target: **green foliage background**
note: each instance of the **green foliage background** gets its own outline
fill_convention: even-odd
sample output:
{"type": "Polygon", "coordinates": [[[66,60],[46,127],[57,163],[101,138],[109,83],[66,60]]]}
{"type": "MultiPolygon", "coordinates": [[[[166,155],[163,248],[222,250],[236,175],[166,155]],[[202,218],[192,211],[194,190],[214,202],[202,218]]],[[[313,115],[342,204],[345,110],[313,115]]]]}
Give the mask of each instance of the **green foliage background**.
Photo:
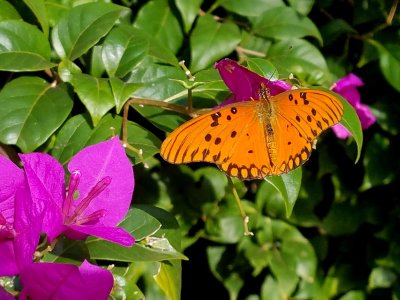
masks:
{"type": "Polygon", "coordinates": [[[302,86],[320,85],[327,88],[339,78],[352,72],[361,77],[365,84],[360,90],[363,102],[369,104],[378,122],[365,132],[361,158],[356,165],[357,148],[353,139],[339,140],[330,132],[322,136],[310,160],[303,168],[286,177],[250,182],[234,181],[250,220],[253,237],[244,236],[242,221],[226,177],[214,166],[199,164],[184,166],[169,165],[158,156],[161,140],[188,117],[158,107],[136,106],[129,113],[128,140],[132,146],[142,149],[147,168],[143,166],[135,153],[127,151],[135,167],[136,184],[132,209],[121,225],[131,231],[139,242],[129,249],[95,239],[76,241],[61,240],[56,250],[43,257],[45,261],[80,263],[84,257],[105,266],[114,263],[115,286],[112,295],[117,299],[248,299],[332,299],[351,300],[400,298],[400,211],[398,187],[399,159],[399,124],[400,58],[398,1],[370,0],[340,1],[286,0],[145,0],[98,1],[82,0],[40,0],[8,1],[0,0],[0,134],[1,150],[11,157],[17,152],[46,151],[64,164],[83,147],[111,137],[110,126],[120,135],[123,105],[132,96],[185,105],[190,89],[195,107],[212,107],[227,97],[228,91],[212,64],[225,57],[239,60],[268,78],[288,78],[292,73],[302,86]],[[182,59],[196,77],[195,83],[189,81],[178,63],[182,59]]]}

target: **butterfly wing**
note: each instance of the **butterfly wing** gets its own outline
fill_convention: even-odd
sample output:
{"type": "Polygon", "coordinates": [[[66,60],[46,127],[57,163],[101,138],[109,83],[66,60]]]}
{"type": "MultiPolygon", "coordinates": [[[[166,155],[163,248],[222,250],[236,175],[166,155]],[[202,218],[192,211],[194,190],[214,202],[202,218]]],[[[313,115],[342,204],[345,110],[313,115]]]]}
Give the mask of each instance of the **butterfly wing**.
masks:
{"type": "Polygon", "coordinates": [[[288,172],[304,163],[309,157],[311,153],[313,143],[322,132],[340,121],[343,115],[343,105],[338,98],[327,92],[316,89],[298,89],[288,91],[277,95],[270,99],[271,103],[275,111],[274,116],[276,124],[276,134],[278,154],[277,164],[280,165],[279,170],[283,172],[288,172]]]}
{"type": "MultiPolygon", "coordinates": [[[[226,106],[195,118],[183,124],[170,134],[164,141],[159,152],[166,161],[177,164],[201,161],[215,163],[218,165],[231,161],[232,156],[238,157],[237,153],[242,153],[243,159],[240,160],[240,165],[248,165],[253,167],[252,173],[256,175],[254,167],[261,159],[261,153],[265,153],[266,149],[263,130],[263,125],[257,116],[255,107],[258,105],[258,101],[249,101],[226,106]],[[250,156],[242,151],[255,153],[250,156]]],[[[236,172],[239,170],[233,166],[228,170],[223,170],[230,175],[238,177],[236,172]]]]}

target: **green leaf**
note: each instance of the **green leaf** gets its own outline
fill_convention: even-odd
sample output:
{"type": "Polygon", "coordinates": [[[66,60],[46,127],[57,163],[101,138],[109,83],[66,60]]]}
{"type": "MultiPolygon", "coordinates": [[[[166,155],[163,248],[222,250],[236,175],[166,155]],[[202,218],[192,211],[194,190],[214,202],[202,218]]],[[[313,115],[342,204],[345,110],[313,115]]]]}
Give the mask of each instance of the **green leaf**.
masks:
{"type": "Polygon", "coordinates": [[[351,27],[345,20],[341,19],[333,19],[322,27],[321,29],[321,33],[324,38],[324,41],[325,45],[333,45],[335,41],[336,42],[338,38],[344,34],[351,33],[356,33],[356,30],[351,27]]]}
{"type": "Polygon", "coordinates": [[[123,7],[112,4],[98,2],[85,4],[75,7],[69,11],[69,13],[60,20],[54,28],[52,32],[52,40],[53,46],[59,57],[63,58],[67,58],[73,61],[85,53],[98,42],[101,38],[107,34],[124,11],[123,7]]]}
{"type": "Polygon", "coordinates": [[[308,240],[304,238],[296,228],[282,221],[272,220],[272,233],[275,241],[281,241],[281,244],[279,248],[274,248],[269,254],[270,264],[272,272],[274,273],[280,286],[282,286],[287,294],[290,294],[295,287],[297,280],[294,275],[308,282],[313,282],[316,270],[317,262],[316,256],[312,247],[308,240]]]}
{"type": "Polygon", "coordinates": [[[302,169],[298,168],[288,173],[284,174],[280,176],[270,176],[263,179],[272,185],[282,194],[284,201],[286,209],[286,217],[290,217],[295,203],[297,199],[301,187],[302,169]]]}
{"type": "Polygon", "coordinates": [[[114,77],[109,79],[109,81],[114,98],[117,113],[121,113],[120,112],[123,107],[125,103],[132,95],[136,90],[140,88],[139,84],[125,82],[119,79],[119,78],[114,77]]]}
{"type": "Polygon", "coordinates": [[[220,1],[222,6],[227,10],[246,17],[251,17],[258,16],[264,13],[265,11],[275,7],[286,6],[282,0],[255,0],[251,1],[233,0],[220,1]]]}
{"type": "Polygon", "coordinates": [[[349,291],[341,297],[340,296],[339,300],[365,300],[366,298],[366,296],[364,292],[362,291],[349,291]]]}
{"type": "Polygon", "coordinates": [[[16,144],[24,152],[31,152],[41,145],[60,127],[71,111],[73,103],[68,94],[61,86],[54,87],[41,78],[33,77],[20,77],[6,84],[0,93],[0,141],[6,144],[16,144]]]}
{"type": "Polygon", "coordinates": [[[285,257],[285,253],[277,249],[272,249],[267,255],[269,258],[269,262],[271,270],[277,279],[278,284],[284,292],[284,293],[289,295],[293,292],[295,288],[298,283],[299,279],[295,271],[290,265],[291,261],[291,257],[285,257]]]}
{"type": "Polygon", "coordinates": [[[243,220],[238,213],[237,207],[232,208],[228,207],[229,208],[223,207],[216,215],[208,218],[205,227],[210,239],[217,242],[222,243],[236,243],[242,238],[244,234],[243,225],[243,220]]]}
{"type": "Polygon", "coordinates": [[[385,78],[390,85],[398,91],[400,91],[400,75],[397,71],[400,67],[400,46],[396,44],[382,44],[375,40],[371,39],[367,41],[378,49],[379,53],[379,60],[380,68],[385,78]]]}
{"type": "Polygon", "coordinates": [[[384,288],[388,288],[392,286],[397,280],[397,275],[391,270],[387,268],[381,267],[375,267],[370,274],[368,282],[368,288],[371,289],[384,288]]]}
{"type": "Polygon", "coordinates": [[[399,165],[399,161],[397,160],[394,161],[393,158],[396,154],[390,144],[390,139],[379,134],[375,134],[371,139],[366,146],[363,162],[365,169],[365,175],[363,184],[361,189],[365,190],[376,186],[385,185],[392,183],[397,177],[399,165]]]}
{"type": "Polygon", "coordinates": [[[180,67],[170,66],[147,62],[144,62],[133,71],[132,71],[128,80],[130,82],[140,83],[141,87],[134,93],[135,97],[145,98],[157,100],[162,100],[168,102],[176,102],[186,96],[188,95],[185,87],[179,82],[186,81],[186,76],[180,67]],[[155,90],[154,86],[158,86],[155,90]]]}
{"type": "Polygon", "coordinates": [[[202,4],[203,0],[193,0],[189,1],[185,0],[175,0],[175,4],[177,7],[181,15],[184,25],[184,30],[187,34],[190,30],[194,21],[199,13],[201,4],[202,4]]]}
{"type": "Polygon", "coordinates": [[[38,20],[41,26],[43,32],[46,37],[48,37],[49,30],[49,26],[46,9],[45,5],[43,0],[23,0],[25,4],[29,7],[38,20]]]}
{"type": "Polygon", "coordinates": [[[183,39],[183,35],[179,23],[174,14],[170,5],[169,5],[167,0],[152,0],[145,4],[140,10],[134,22],[134,26],[142,30],[153,37],[161,44],[165,46],[175,54],[181,46],[183,39]]]}
{"type": "Polygon", "coordinates": [[[146,212],[140,209],[134,207],[129,210],[127,214],[118,226],[124,228],[129,232],[135,237],[136,242],[141,240],[156,233],[161,227],[161,223],[155,218],[146,212]]]}
{"type": "Polygon", "coordinates": [[[191,62],[190,69],[192,72],[196,72],[209,66],[216,61],[231,53],[233,51],[240,41],[241,37],[239,29],[234,23],[219,23],[210,15],[204,15],[199,18],[190,38],[191,56],[191,62]]]}
{"type": "Polygon", "coordinates": [[[176,300],[180,299],[182,275],[180,274],[182,273],[181,262],[176,260],[171,261],[164,261],[160,262],[160,267],[158,273],[153,277],[158,285],[163,291],[167,297],[167,299],[176,300]]]}
{"type": "Polygon", "coordinates": [[[59,263],[67,263],[74,264],[79,266],[83,260],[87,258],[89,255],[87,248],[85,244],[82,240],[70,240],[64,236],[60,236],[57,240],[57,242],[54,248],[51,252],[47,252],[45,256],[40,260],[44,262],[59,263]]]}
{"type": "Polygon", "coordinates": [[[57,135],[56,141],[51,153],[61,164],[66,164],[75,154],[86,146],[105,140],[111,137],[111,131],[106,131],[111,127],[115,128],[116,132],[120,132],[120,123],[114,119],[109,115],[105,116],[100,122],[96,128],[92,128],[90,117],[87,115],[77,115],[69,119],[61,128],[57,135]]]}
{"type": "Polygon", "coordinates": [[[58,73],[60,78],[65,82],[71,82],[72,79],[75,74],[82,74],[82,70],[78,67],[78,65],[71,61],[67,59],[63,59],[58,65],[58,73]]]}
{"type": "Polygon", "coordinates": [[[272,276],[267,276],[263,283],[261,287],[261,300],[281,300],[288,296],[287,295],[286,293],[278,283],[272,276]]]}
{"type": "Polygon", "coordinates": [[[308,14],[311,10],[314,4],[315,0],[288,0],[289,3],[291,7],[292,7],[299,13],[303,15],[308,15],[308,14]]]}
{"type": "Polygon", "coordinates": [[[111,270],[113,274],[114,279],[114,283],[113,288],[110,295],[112,299],[121,299],[138,300],[142,300],[146,297],[137,285],[137,275],[134,273],[138,273],[138,267],[133,263],[126,267],[115,267],[111,270]]]}
{"type": "Polygon", "coordinates": [[[322,227],[325,232],[329,234],[334,236],[347,235],[354,234],[364,220],[363,219],[362,212],[359,207],[347,201],[342,203],[334,203],[326,216],[323,221],[322,227]],[[336,220],[342,220],[339,222],[336,220]]]}
{"type": "MultiPolygon", "coordinates": [[[[214,199],[218,201],[222,200],[226,194],[226,190],[228,187],[228,182],[227,178],[224,173],[212,166],[208,166],[210,167],[205,167],[195,170],[194,175],[194,180],[201,182],[201,190],[206,193],[204,196],[210,199],[214,199]]],[[[235,209],[237,207],[234,205],[235,209]]]]}
{"type": "Polygon", "coordinates": [[[315,24],[307,17],[299,15],[292,7],[280,6],[268,10],[258,17],[252,19],[253,28],[253,32],[267,38],[284,39],[292,39],[310,36],[315,37],[322,46],[323,41],[319,31],[315,24]]]}
{"type": "Polygon", "coordinates": [[[360,120],[356,112],[352,106],[342,97],[337,94],[334,94],[342,101],[344,108],[344,113],[341,121],[340,122],[352,135],[356,143],[357,147],[357,155],[355,161],[356,164],[360,158],[361,154],[362,147],[363,141],[363,134],[360,120]]]}
{"type": "Polygon", "coordinates": [[[220,103],[225,100],[229,95],[228,89],[225,84],[222,80],[218,72],[215,68],[212,67],[198,72],[195,75],[196,80],[195,83],[201,83],[196,86],[192,91],[193,99],[193,106],[197,108],[207,107],[211,107],[216,105],[220,103]]]}
{"type": "MultiPolygon", "coordinates": [[[[146,237],[139,242],[134,244],[131,248],[121,246],[117,244],[109,242],[92,237],[87,239],[86,243],[92,259],[112,260],[129,262],[136,261],[165,261],[163,260],[187,259],[186,256],[179,252],[180,248],[180,234],[178,225],[174,217],[167,212],[155,207],[144,205],[136,205],[136,208],[150,215],[161,223],[161,228],[155,234],[146,237]]],[[[135,237],[135,229],[133,221],[128,229],[135,237]]],[[[143,215],[140,219],[147,218],[147,215],[143,215]]],[[[141,219],[138,223],[144,223],[141,219]]],[[[125,223],[120,224],[125,226],[125,223]]],[[[139,229],[143,232],[142,228],[139,229]]]]}
{"type": "Polygon", "coordinates": [[[11,20],[15,19],[16,20],[21,20],[21,17],[18,12],[8,1],[4,0],[0,0],[0,21],[11,20]]]}
{"type": "Polygon", "coordinates": [[[109,76],[124,77],[136,67],[147,59],[151,59],[153,61],[178,66],[178,61],[174,54],[166,47],[142,30],[125,25],[121,25],[111,31],[107,36],[104,42],[102,56],[104,65],[109,76]]]}
{"type": "Polygon", "coordinates": [[[240,47],[244,49],[250,50],[251,51],[246,51],[246,56],[251,57],[259,57],[260,55],[265,56],[265,54],[272,43],[272,40],[268,39],[258,36],[246,31],[242,31],[241,33],[242,35],[242,39],[240,43],[240,47]]]}
{"type": "Polygon", "coordinates": [[[360,56],[359,60],[357,64],[357,68],[361,68],[368,64],[372,62],[378,61],[379,57],[379,52],[377,48],[371,44],[369,43],[363,43],[363,47],[362,52],[360,56]]]}
{"type": "Polygon", "coordinates": [[[102,60],[102,46],[97,45],[92,48],[90,59],[90,69],[89,74],[95,77],[101,77],[105,71],[105,67],[102,60]]]}
{"type": "Polygon", "coordinates": [[[72,2],[65,2],[61,3],[60,0],[47,0],[45,3],[48,18],[50,27],[53,28],[72,8],[74,3],[72,2]]]}
{"type": "Polygon", "coordinates": [[[230,299],[237,299],[239,292],[244,285],[244,281],[237,272],[232,272],[232,269],[227,266],[231,266],[229,259],[226,254],[226,246],[208,246],[207,249],[208,262],[212,273],[218,280],[222,282],[225,287],[229,292],[230,296],[230,299]]]}
{"type": "Polygon", "coordinates": [[[179,229],[179,225],[174,216],[170,213],[160,208],[150,205],[146,205],[136,204],[136,207],[143,210],[151,215],[157,219],[162,224],[162,228],[157,232],[157,237],[164,238],[168,239],[168,241],[171,245],[173,247],[179,251],[181,250],[181,234],[179,229]]]}
{"type": "MultiPolygon", "coordinates": [[[[109,139],[112,135],[111,127],[115,129],[115,133],[119,134],[121,130],[122,118],[119,116],[112,116],[108,114],[101,119],[97,126],[93,129],[88,115],[78,115],[71,118],[61,127],[56,139],[55,144],[51,152],[53,156],[63,164],[67,163],[71,158],[74,155],[84,147],[109,139]]],[[[144,159],[152,156],[159,151],[160,141],[155,135],[133,122],[129,121],[128,124],[128,141],[130,144],[138,149],[142,149],[144,159]]],[[[134,157],[136,162],[141,162],[138,157],[129,150],[127,150],[127,154],[134,157]]]]}
{"type": "Polygon", "coordinates": [[[291,39],[289,40],[283,40],[273,44],[268,50],[267,57],[278,69],[280,78],[287,78],[291,72],[302,81],[306,82],[310,85],[324,84],[329,85],[332,83],[324,56],[320,52],[313,44],[301,39],[291,39]]]}
{"type": "Polygon", "coordinates": [[[51,56],[50,46],[44,34],[34,26],[19,20],[10,20],[6,21],[0,22],[0,36],[2,37],[0,40],[0,70],[17,72],[22,71],[35,71],[47,69],[54,66],[54,64],[50,62],[50,54],[51,56]]]}
{"type": "Polygon", "coordinates": [[[95,238],[88,238],[86,242],[90,255],[91,259],[97,259],[115,261],[133,262],[134,261],[159,261],[179,259],[180,260],[188,258],[172,247],[153,247],[147,244],[137,243],[130,248],[121,246],[120,245],[95,238]]]}
{"type": "Polygon", "coordinates": [[[396,105],[393,105],[393,94],[389,93],[381,98],[373,107],[370,107],[373,114],[376,118],[379,125],[384,131],[394,136],[395,136],[399,133],[400,127],[398,124],[398,120],[399,120],[398,116],[400,113],[400,107],[396,105]]]}
{"type": "Polygon", "coordinates": [[[285,201],[283,197],[281,192],[273,185],[267,181],[263,181],[260,185],[257,191],[256,198],[256,202],[257,206],[260,210],[260,212],[264,212],[270,216],[276,218],[281,218],[279,217],[286,218],[286,208],[285,201]]]}
{"type": "MultiPolygon", "coordinates": [[[[155,154],[159,153],[160,145],[161,147],[161,142],[159,138],[151,132],[143,128],[137,124],[130,121],[129,120],[127,128],[127,139],[129,144],[137,149],[141,150],[143,159],[150,158],[154,156],[155,154]]],[[[142,162],[140,158],[137,153],[132,152],[131,150],[127,149],[127,153],[129,156],[134,158],[134,164],[140,163],[142,162]]]]}
{"type": "Polygon", "coordinates": [[[308,172],[303,172],[302,185],[300,191],[299,196],[290,219],[291,222],[299,226],[306,227],[317,227],[321,224],[320,217],[316,215],[315,211],[317,206],[319,205],[320,201],[324,197],[323,182],[318,180],[314,180],[314,176],[308,172]]]}
{"type": "Polygon", "coordinates": [[[107,79],[100,78],[96,78],[86,74],[74,74],[71,79],[71,83],[73,86],[75,91],[78,95],[80,99],[87,109],[91,117],[94,127],[98,124],[100,120],[109,110],[115,106],[115,103],[111,88],[107,79]]]}
{"type": "Polygon", "coordinates": [[[253,71],[266,78],[269,80],[279,80],[278,76],[278,72],[274,65],[269,61],[264,59],[258,58],[251,58],[247,60],[248,68],[253,71]]]}

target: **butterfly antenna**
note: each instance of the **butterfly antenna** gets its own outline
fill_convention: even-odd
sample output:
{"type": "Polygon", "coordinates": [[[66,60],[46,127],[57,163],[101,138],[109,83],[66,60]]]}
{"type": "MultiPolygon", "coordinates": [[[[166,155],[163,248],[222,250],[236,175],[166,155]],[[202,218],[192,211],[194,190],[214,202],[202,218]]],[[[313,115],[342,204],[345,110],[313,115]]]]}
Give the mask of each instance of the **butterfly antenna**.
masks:
{"type": "Polygon", "coordinates": [[[244,234],[246,236],[253,236],[254,234],[253,232],[249,231],[248,225],[249,221],[249,217],[247,216],[243,207],[241,203],[241,201],[236,189],[231,178],[232,177],[227,176],[228,180],[229,183],[232,189],[232,193],[235,199],[237,204],[240,211],[241,216],[243,220],[244,234]]]}

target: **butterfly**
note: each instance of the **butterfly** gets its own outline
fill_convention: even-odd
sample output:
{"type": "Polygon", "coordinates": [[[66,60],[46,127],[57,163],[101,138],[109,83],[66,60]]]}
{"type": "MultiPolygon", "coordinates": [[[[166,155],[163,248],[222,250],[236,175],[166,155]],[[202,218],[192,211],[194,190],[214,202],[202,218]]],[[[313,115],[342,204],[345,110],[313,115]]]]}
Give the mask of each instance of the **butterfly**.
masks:
{"type": "Polygon", "coordinates": [[[208,162],[216,164],[227,175],[244,180],[259,179],[269,176],[286,173],[300,166],[307,161],[318,137],[322,132],[340,121],[344,111],[342,102],[332,94],[318,89],[295,89],[271,96],[267,87],[262,83],[259,89],[259,99],[240,102],[220,107],[186,122],[173,131],[164,141],[161,146],[160,153],[164,160],[176,164],[195,162],[208,162]]]}

